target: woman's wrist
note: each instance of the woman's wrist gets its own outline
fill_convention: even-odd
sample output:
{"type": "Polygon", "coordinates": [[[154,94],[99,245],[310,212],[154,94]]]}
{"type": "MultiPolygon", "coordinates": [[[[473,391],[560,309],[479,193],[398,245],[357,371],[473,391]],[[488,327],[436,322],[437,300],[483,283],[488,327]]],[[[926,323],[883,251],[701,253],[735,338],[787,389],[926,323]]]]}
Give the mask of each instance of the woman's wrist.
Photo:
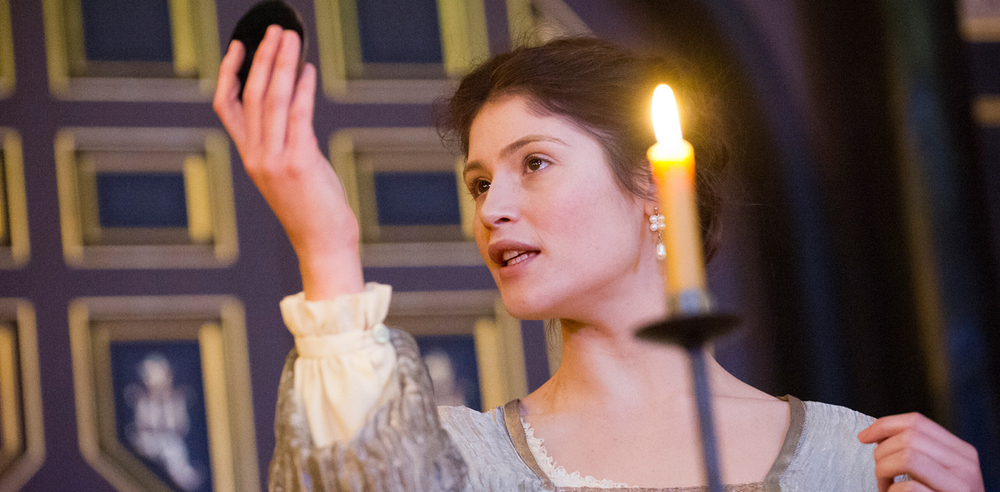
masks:
{"type": "Polygon", "coordinates": [[[341,295],[358,293],[364,290],[364,281],[357,243],[351,248],[347,248],[321,255],[299,255],[299,263],[305,297],[308,301],[329,300],[341,295]]]}

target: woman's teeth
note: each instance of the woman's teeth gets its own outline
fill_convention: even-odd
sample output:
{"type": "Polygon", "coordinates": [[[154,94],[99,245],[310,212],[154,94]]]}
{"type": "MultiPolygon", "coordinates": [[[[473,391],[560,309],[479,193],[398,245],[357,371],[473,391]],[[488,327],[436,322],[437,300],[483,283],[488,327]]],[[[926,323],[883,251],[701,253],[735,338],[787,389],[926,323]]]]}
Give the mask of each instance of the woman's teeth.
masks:
{"type": "Polygon", "coordinates": [[[513,251],[505,253],[503,257],[505,261],[504,266],[510,266],[518,263],[523,261],[527,259],[535,254],[535,252],[521,252],[513,251]]]}
{"type": "Polygon", "coordinates": [[[502,258],[504,262],[506,262],[519,255],[523,253],[523,251],[505,251],[502,258]]]}

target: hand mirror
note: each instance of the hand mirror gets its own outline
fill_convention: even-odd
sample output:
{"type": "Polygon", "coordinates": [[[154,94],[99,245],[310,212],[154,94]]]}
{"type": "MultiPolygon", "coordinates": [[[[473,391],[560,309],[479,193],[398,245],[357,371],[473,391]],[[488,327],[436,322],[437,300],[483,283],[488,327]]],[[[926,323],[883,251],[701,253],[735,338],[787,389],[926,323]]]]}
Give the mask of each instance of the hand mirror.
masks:
{"type": "Polygon", "coordinates": [[[238,73],[240,84],[240,91],[239,96],[241,101],[248,75],[255,53],[266,32],[267,27],[276,24],[287,30],[293,30],[298,34],[302,43],[298,69],[300,74],[305,61],[306,45],[303,23],[297,11],[283,1],[279,0],[266,0],[255,5],[239,20],[231,36],[231,40],[238,40],[245,46],[245,57],[238,73]]]}

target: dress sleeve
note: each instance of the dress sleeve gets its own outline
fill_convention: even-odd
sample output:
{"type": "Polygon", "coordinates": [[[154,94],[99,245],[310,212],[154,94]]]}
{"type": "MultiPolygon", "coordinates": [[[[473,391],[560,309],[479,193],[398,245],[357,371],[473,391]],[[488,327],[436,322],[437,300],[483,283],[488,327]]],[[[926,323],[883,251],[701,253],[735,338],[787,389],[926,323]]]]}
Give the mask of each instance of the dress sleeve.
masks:
{"type": "Polygon", "coordinates": [[[295,344],[298,355],[294,362],[294,390],[297,400],[302,403],[314,445],[324,447],[336,442],[351,439],[370,417],[374,410],[398,395],[398,385],[395,379],[396,353],[389,341],[389,333],[383,322],[388,310],[392,287],[369,282],[363,292],[324,301],[306,301],[303,293],[285,298],[280,305],[285,324],[295,337],[295,344]]]}
{"type": "Polygon", "coordinates": [[[369,283],[364,293],[315,304],[293,296],[282,302],[282,312],[287,325],[296,337],[296,348],[289,354],[280,381],[275,421],[276,445],[270,466],[269,492],[314,491],[461,491],[469,489],[467,465],[442,426],[433,395],[431,382],[413,338],[403,331],[386,329],[382,323],[388,307],[389,287],[369,283]],[[328,434],[317,436],[317,429],[328,434]]]}

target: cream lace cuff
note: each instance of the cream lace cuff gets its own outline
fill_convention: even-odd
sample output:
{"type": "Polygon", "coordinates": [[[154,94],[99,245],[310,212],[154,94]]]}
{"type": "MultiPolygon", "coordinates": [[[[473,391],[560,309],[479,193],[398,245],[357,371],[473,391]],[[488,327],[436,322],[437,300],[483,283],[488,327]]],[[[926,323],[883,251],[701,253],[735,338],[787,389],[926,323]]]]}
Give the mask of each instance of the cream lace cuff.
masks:
{"type": "Polygon", "coordinates": [[[389,332],[383,323],[388,310],[392,287],[375,283],[367,283],[363,292],[323,301],[306,301],[303,292],[281,300],[280,307],[285,324],[294,336],[298,355],[294,368],[294,392],[304,408],[311,432],[314,446],[325,447],[337,442],[351,439],[381,405],[398,396],[399,391],[395,376],[396,353],[389,341],[389,332]]]}

